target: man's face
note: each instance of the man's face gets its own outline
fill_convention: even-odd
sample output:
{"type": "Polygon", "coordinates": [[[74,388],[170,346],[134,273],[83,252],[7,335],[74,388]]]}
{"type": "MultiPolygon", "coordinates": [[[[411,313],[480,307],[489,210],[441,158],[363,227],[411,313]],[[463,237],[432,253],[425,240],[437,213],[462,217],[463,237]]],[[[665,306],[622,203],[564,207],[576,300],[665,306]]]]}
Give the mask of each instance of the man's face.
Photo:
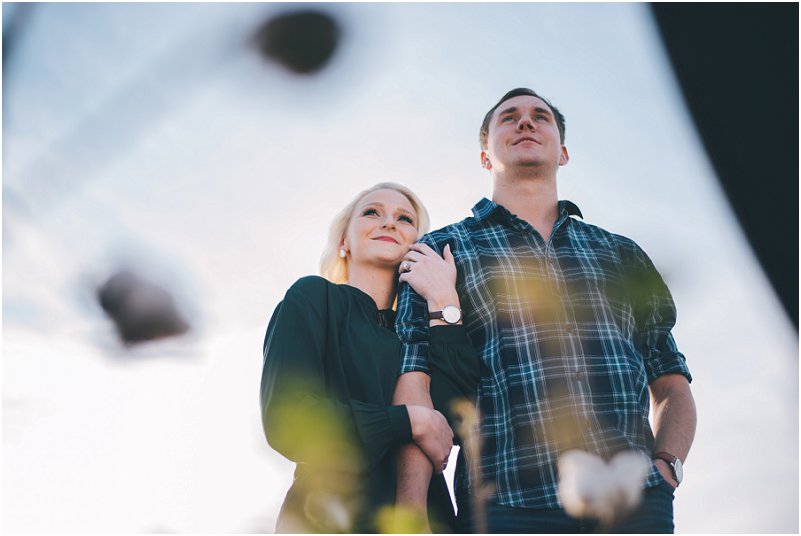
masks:
{"type": "Polygon", "coordinates": [[[489,124],[487,144],[487,150],[481,153],[482,165],[486,168],[501,172],[514,167],[532,167],[553,168],[555,174],[557,167],[567,163],[569,157],[566,148],[562,145],[556,120],[549,106],[541,99],[532,96],[522,95],[510,99],[504,102],[495,110],[489,124]]]}

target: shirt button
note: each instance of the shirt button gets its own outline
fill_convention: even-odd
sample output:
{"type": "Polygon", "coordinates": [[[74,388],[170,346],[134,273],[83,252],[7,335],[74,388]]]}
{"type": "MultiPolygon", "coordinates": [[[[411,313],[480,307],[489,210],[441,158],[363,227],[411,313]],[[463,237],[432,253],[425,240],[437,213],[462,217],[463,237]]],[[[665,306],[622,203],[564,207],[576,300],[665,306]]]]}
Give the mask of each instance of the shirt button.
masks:
{"type": "Polygon", "coordinates": [[[572,324],[568,324],[567,327],[567,331],[571,333],[573,333],[575,332],[575,328],[572,324]]]}
{"type": "Polygon", "coordinates": [[[575,374],[576,379],[580,381],[581,380],[583,379],[584,375],[582,371],[577,371],[575,374]]]}

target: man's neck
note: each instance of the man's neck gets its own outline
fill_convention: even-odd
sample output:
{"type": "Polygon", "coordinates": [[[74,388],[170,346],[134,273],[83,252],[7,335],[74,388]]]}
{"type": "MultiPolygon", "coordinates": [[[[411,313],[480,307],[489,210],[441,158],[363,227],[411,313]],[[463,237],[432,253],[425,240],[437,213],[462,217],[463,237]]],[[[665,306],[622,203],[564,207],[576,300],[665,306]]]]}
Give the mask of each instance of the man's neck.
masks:
{"type": "Polygon", "coordinates": [[[532,225],[542,236],[545,241],[549,240],[554,225],[558,217],[558,197],[555,176],[549,177],[525,175],[512,176],[496,174],[493,178],[493,191],[492,200],[508,209],[512,213],[532,225]]]}

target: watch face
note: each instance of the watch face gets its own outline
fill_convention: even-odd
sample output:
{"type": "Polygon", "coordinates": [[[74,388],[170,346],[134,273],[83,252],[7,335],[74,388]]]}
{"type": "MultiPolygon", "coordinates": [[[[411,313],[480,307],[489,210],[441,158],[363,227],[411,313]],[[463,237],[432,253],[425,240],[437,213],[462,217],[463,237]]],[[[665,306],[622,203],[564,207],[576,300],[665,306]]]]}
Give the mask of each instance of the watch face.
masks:
{"type": "Polygon", "coordinates": [[[461,318],[461,312],[457,307],[453,306],[445,306],[442,312],[443,319],[450,324],[454,324],[458,322],[461,318]]]}
{"type": "Polygon", "coordinates": [[[677,482],[681,483],[683,479],[683,467],[681,461],[678,459],[676,459],[673,465],[673,467],[677,482]]]}

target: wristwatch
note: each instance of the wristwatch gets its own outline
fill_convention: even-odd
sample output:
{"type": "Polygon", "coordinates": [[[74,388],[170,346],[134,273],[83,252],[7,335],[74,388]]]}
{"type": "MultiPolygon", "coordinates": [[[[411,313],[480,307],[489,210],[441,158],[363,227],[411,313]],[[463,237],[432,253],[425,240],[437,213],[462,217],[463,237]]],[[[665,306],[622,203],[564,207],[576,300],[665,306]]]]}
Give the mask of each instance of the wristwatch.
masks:
{"type": "Polygon", "coordinates": [[[429,320],[433,320],[440,319],[451,325],[456,324],[461,321],[462,317],[461,309],[453,305],[447,305],[440,311],[429,312],[428,316],[429,320]]]}
{"type": "Polygon", "coordinates": [[[672,454],[662,451],[653,454],[653,459],[661,459],[668,463],[671,468],[673,477],[677,484],[681,483],[683,479],[683,467],[680,459],[672,454]]]}

